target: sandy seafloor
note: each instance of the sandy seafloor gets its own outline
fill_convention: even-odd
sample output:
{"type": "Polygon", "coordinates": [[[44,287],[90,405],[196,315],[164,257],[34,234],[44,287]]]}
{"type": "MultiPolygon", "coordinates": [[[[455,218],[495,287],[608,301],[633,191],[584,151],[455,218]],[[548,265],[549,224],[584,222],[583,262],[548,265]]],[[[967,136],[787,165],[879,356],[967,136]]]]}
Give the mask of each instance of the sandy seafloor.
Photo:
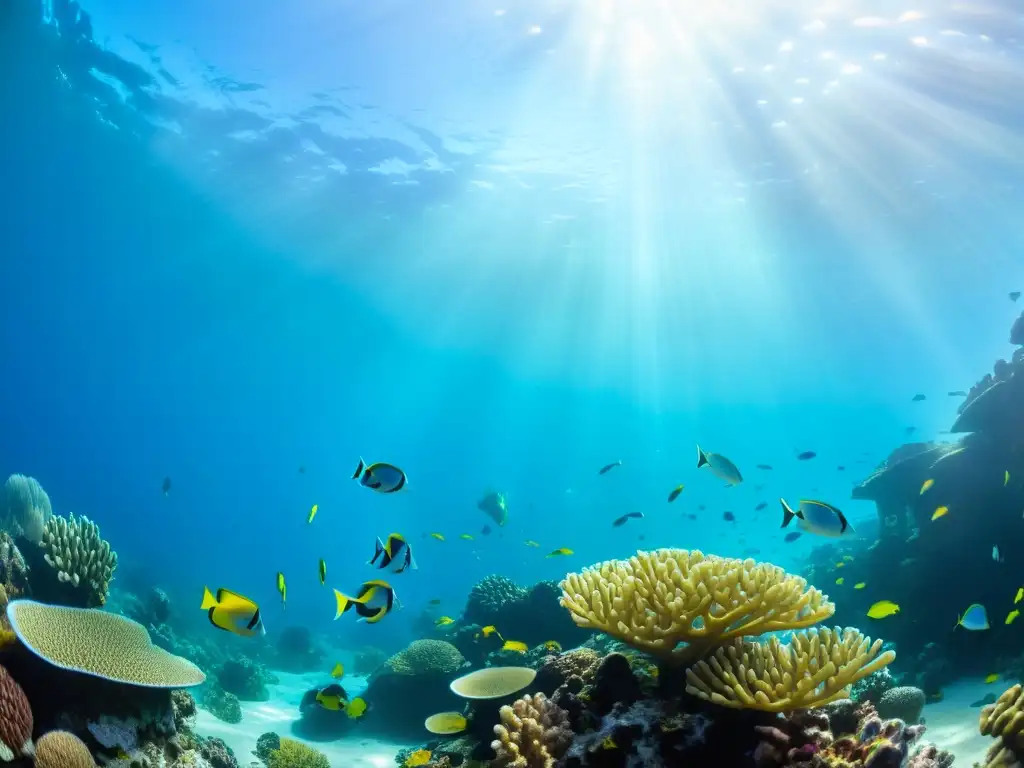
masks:
{"type": "MultiPolygon", "coordinates": [[[[269,731],[307,744],[321,751],[329,758],[332,768],[396,768],[395,755],[400,749],[413,745],[385,741],[360,736],[357,730],[344,738],[332,741],[312,741],[294,736],[291,725],[299,719],[299,702],[306,691],[325,682],[323,673],[300,675],[273,670],[280,682],[266,686],[270,693],[270,700],[263,702],[241,702],[242,718],[240,723],[232,724],[221,721],[200,706],[197,713],[196,730],[202,736],[220,738],[232,749],[241,767],[246,768],[252,763],[262,766],[254,754],[258,737],[269,731]]],[[[351,697],[359,696],[366,688],[366,679],[354,676],[346,676],[343,684],[351,697]]]]}
{"type": "MultiPolygon", "coordinates": [[[[200,706],[198,712],[196,729],[202,736],[221,738],[232,750],[243,768],[258,760],[253,753],[259,736],[269,731],[307,743],[325,753],[333,768],[397,768],[394,758],[399,749],[413,745],[360,737],[358,731],[342,739],[325,742],[314,742],[294,737],[290,726],[299,718],[298,704],[304,692],[325,681],[321,673],[303,675],[275,672],[281,682],[268,686],[272,698],[265,702],[242,702],[242,721],[236,725],[222,722],[200,706]]],[[[1008,680],[986,685],[981,679],[964,679],[945,688],[943,701],[926,705],[923,716],[928,728],[924,738],[953,753],[958,768],[968,768],[981,761],[992,740],[979,734],[978,721],[981,709],[970,705],[990,693],[997,696],[1011,684],[1008,680]]],[[[366,679],[346,676],[344,684],[351,696],[357,696],[365,689],[366,679]]]]}

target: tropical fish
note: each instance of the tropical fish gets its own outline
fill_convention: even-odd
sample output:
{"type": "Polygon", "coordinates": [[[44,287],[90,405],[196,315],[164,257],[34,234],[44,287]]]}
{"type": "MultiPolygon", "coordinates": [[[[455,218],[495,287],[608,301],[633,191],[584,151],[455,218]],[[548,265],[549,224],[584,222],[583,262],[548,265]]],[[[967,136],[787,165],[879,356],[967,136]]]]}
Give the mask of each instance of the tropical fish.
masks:
{"type": "Polygon", "coordinates": [[[986,706],[995,703],[997,699],[996,695],[993,693],[988,693],[981,699],[974,702],[970,704],[970,707],[974,708],[986,706]]]}
{"type": "Polygon", "coordinates": [[[919,494],[923,494],[929,490],[934,484],[935,480],[930,478],[925,480],[920,489],[919,494]]]}
{"type": "Polygon", "coordinates": [[[465,730],[467,726],[467,720],[460,712],[444,712],[432,715],[424,721],[424,727],[429,732],[438,735],[451,735],[459,733],[465,730]]]}
{"type": "Polygon", "coordinates": [[[955,397],[963,397],[967,396],[967,392],[963,390],[952,391],[948,392],[948,396],[955,397]]]}
{"type": "Polygon", "coordinates": [[[860,590],[865,588],[866,586],[866,582],[859,582],[854,585],[854,589],[856,590],[860,590]]]}
{"type": "Polygon", "coordinates": [[[1020,603],[1023,598],[1024,600],[1024,587],[1019,587],[1014,599],[1014,604],[1020,603]]]}
{"type": "Polygon", "coordinates": [[[824,502],[811,500],[801,500],[798,508],[795,512],[784,499],[780,499],[784,515],[781,527],[785,528],[793,519],[797,518],[797,526],[804,532],[826,537],[837,537],[855,535],[855,531],[842,512],[838,508],[824,502]]]}
{"type": "Polygon", "coordinates": [[[368,707],[367,703],[362,697],[357,697],[350,702],[346,708],[346,714],[351,719],[356,719],[362,716],[366,711],[368,707]]]}
{"type": "Polygon", "coordinates": [[[836,569],[837,568],[841,568],[845,567],[845,562],[841,561],[837,561],[835,564],[836,569]]]}
{"type": "Polygon", "coordinates": [[[479,639],[481,637],[485,638],[489,637],[493,634],[502,639],[500,634],[497,629],[494,625],[490,625],[483,627],[480,631],[475,634],[475,639],[479,639]]]}
{"type": "Polygon", "coordinates": [[[994,545],[992,549],[992,557],[995,562],[999,563],[1003,562],[1003,557],[999,549],[998,545],[994,545]]]}
{"type": "Polygon", "coordinates": [[[325,585],[327,569],[325,560],[321,558],[318,563],[318,574],[321,585],[325,585]]]}
{"type": "Polygon", "coordinates": [[[344,667],[339,661],[332,670],[331,676],[336,679],[340,679],[344,674],[344,667]]]}
{"type": "Polygon", "coordinates": [[[948,506],[938,506],[931,517],[931,520],[934,521],[948,514],[949,510],[948,506]]]}
{"type": "Polygon", "coordinates": [[[997,673],[988,674],[984,679],[985,684],[991,684],[996,682],[1000,679],[1000,675],[997,673]]]}
{"type": "Polygon", "coordinates": [[[1021,295],[1021,291],[1011,291],[1008,295],[1011,301],[1015,302],[1019,299],[1021,295]]]}
{"type": "Polygon", "coordinates": [[[764,502],[759,502],[755,507],[755,511],[760,511],[766,508],[768,503],[764,502]]]}
{"type": "Polygon", "coordinates": [[[249,637],[266,634],[259,608],[252,600],[239,594],[223,588],[217,590],[216,597],[209,589],[204,587],[204,594],[200,609],[207,611],[210,623],[220,629],[245,637],[249,637]]]}
{"type": "Polygon", "coordinates": [[[615,750],[619,748],[612,736],[607,736],[601,741],[600,748],[604,750],[615,750]]]}
{"type": "Polygon", "coordinates": [[[485,513],[500,526],[504,526],[507,520],[508,510],[506,498],[503,494],[496,491],[490,491],[477,502],[477,508],[485,513]]]}
{"type": "Polygon", "coordinates": [[[325,709],[332,711],[341,711],[348,705],[347,695],[343,687],[337,683],[332,683],[321,689],[317,693],[315,699],[319,705],[325,709]]]}
{"type": "Polygon", "coordinates": [[[734,513],[730,511],[725,511],[723,514],[723,520],[730,522],[735,522],[736,519],[734,513]]]}
{"type": "Polygon", "coordinates": [[[562,647],[559,642],[552,640],[548,640],[550,641],[545,641],[543,645],[546,650],[554,652],[562,652],[562,647]]]}
{"type": "Polygon", "coordinates": [[[837,465],[837,471],[845,471],[846,467],[843,465],[837,465]]]}
{"type": "Polygon", "coordinates": [[[620,460],[608,464],[602,467],[599,471],[599,475],[603,475],[607,473],[614,468],[623,464],[620,460]]]}
{"type": "Polygon", "coordinates": [[[318,504],[313,504],[307,518],[307,524],[312,523],[318,511],[318,504]]]}
{"type": "Polygon", "coordinates": [[[416,768],[427,765],[431,761],[432,751],[424,749],[418,749],[410,753],[403,764],[403,768],[416,768]]]}
{"type": "Polygon", "coordinates": [[[619,527],[625,524],[629,520],[643,518],[644,516],[642,512],[629,512],[614,520],[612,524],[613,527],[619,527]]]}
{"type": "Polygon", "coordinates": [[[784,542],[790,543],[798,539],[803,535],[799,532],[789,532],[784,538],[784,542]]]}
{"type": "Polygon", "coordinates": [[[1007,486],[1010,479],[1010,474],[1008,470],[1004,470],[1004,487],[1007,486]]]}
{"type": "Polygon", "coordinates": [[[395,533],[388,534],[386,543],[382,543],[380,539],[376,538],[374,555],[368,563],[382,570],[387,570],[395,574],[401,573],[408,569],[415,570],[417,566],[412,554],[411,547],[402,535],[395,533]]]}
{"type": "Polygon", "coordinates": [[[286,601],[287,589],[284,575],[281,571],[276,574],[276,587],[281,597],[282,610],[286,607],[286,601]]]}
{"type": "Polygon", "coordinates": [[[361,485],[381,493],[394,493],[406,488],[408,480],[404,471],[389,463],[379,462],[367,465],[361,457],[352,476],[352,480],[358,480],[361,485]]]}
{"type": "Polygon", "coordinates": [[[448,626],[455,623],[454,619],[448,616],[442,616],[435,620],[435,626],[441,627],[444,626],[448,626]]]}
{"type": "Polygon", "coordinates": [[[680,484],[673,489],[668,496],[668,502],[670,503],[676,500],[684,488],[684,484],[680,484]]]}
{"type": "Polygon", "coordinates": [[[923,394],[917,394],[912,397],[912,402],[920,402],[926,400],[926,396],[923,394]]]}
{"type": "Polygon", "coordinates": [[[540,546],[539,543],[533,540],[527,540],[523,543],[527,546],[537,548],[540,546]]]}
{"type": "Polygon", "coordinates": [[[845,581],[844,577],[840,577],[835,580],[836,585],[842,585],[846,582],[845,581]]]}
{"type": "Polygon", "coordinates": [[[742,475],[733,462],[721,454],[704,452],[698,444],[697,449],[698,460],[697,468],[708,466],[711,473],[731,487],[742,482],[742,475]]]}
{"type": "Polygon", "coordinates": [[[869,618],[876,619],[881,619],[895,615],[900,612],[900,608],[896,603],[887,600],[883,600],[875,603],[870,607],[866,614],[869,618]]]}
{"type": "Polygon", "coordinates": [[[573,550],[564,547],[556,549],[549,553],[546,557],[569,556],[574,554],[573,550]]]}
{"type": "Polygon", "coordinates": [[[916,426],[907,426],[904,431],[906,435],[911,435],[917,430],[916,426]]]}
{"type": "Polygon", "coordinates": [[[961,626],[970,631],[981,631],[989,629],[989,624],[986,610],[982,604],[972,604],[966,610],[963,615],[958,618],[956,626],[961,626]]]}
{"type": "Polygon", "coordinates": [[[163,495],[168,496],[171,488],[171,481],[170,477],[165,477],[162,484],[162,491],[163,495]]]}
{"type": "Polygon", "coordinates": [[[1006,618],[1004,624],[1009,625],[1011,624],[1016,620],[1020,614],[1020,611],[1017,609],[1013,609],[1015,610],[1010,611],[1006,618]]]}
{"type": "Polygon", "coordinates": [[[501,650],[515,652],[523,654],[527,653],[528,647],[524,642],[511,640],[506,640],[503,645],[501,650]]]}
{"type": "Polygon", "coordinates": [[[445,541],[445,537],[440,533],[436,532],[433,532],[429,534],[433,538],[439,541],[445,541]]]}
{"type": "Polygon", "coordinates": [[[471,534],[465,533],[461,534],[460,534],[459,538],[463,540],[471,541],[474,537],[471,534]]]}
{"type": "Polygon", "coordinates": [[[774,468],[770,465],[766,464],[758,464],[757,463],[756,468],[761,470],[768,471],[772,470],[774,468]]]}
{"type": "Polygon", "coordinates": [[[351,608],[355,608],[356,612],[360,617],[359,621],[363,621],[374,624],[380,621],[392,610],[397,598],[392,587],[387,582],[380,580],[371,580],[363,583],[355,597],[348,596],[336,589],[334,591],[336,599],[336,611],[335,620],[351,608]]]}
{"type": "Polygon", "coordinates": [[[796,459],[804,461],[809,460],[815,458],[817,454],[813,451],[805,451],[797,454],[796,459]]]}

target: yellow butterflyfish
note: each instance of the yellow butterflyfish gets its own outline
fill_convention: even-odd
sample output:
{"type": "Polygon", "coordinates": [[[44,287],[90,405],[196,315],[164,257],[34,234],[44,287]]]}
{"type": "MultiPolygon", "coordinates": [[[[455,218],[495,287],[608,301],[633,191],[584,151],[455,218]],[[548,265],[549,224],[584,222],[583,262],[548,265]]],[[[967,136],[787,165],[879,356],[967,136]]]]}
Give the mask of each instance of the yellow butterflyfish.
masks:
{"type": "Polygon", "coordinates": [[[935,480],[930,478],[925,480],[920,489],[919,495],[922,495],[930,489],[934,484],[935,480]]]}
{"type": "Polygon", "coordinates": [[[931,520],[934,521],[946,515],[949,511],[948,507],[944,506],[939,506],[932,515],[931,520]]]}
{"type": "Polygon", "coordinates": [[[501,650],[506,651],[510,651],[524,654],[528,651],[528,646],[524,642],[511,640],[506,640],[503,645],[501,650]]]}
{"type": "Polygon", "coordinates": [[[436,532],[433,532],[429,534],[433,538],[439,541],[445,541],[445,537],[440,533],[436,532]]]}
{"type": "Polygon", "coordinates": [[[312,523],[318,511],[318,504],[313,504],[310,511],[308,516],[307,523],[312,523]]]}
{"type": "Polygon", "coordinates": [[[866,614],[869,618],[876,619],[881,619],[895,615],[900,612],[900,607],[894,602],[886,600],[882,600],[875,603],[870,607],[866,614]]]}

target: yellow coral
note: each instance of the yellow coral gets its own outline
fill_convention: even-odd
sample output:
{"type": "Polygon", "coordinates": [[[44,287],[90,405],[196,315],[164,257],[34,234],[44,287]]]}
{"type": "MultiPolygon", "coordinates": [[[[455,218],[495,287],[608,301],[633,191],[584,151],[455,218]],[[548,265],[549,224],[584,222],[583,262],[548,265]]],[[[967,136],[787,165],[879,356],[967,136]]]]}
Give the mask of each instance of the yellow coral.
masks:
{"type": "Polygon", "coordinates": [[[497,738],[490,744],[497,754],[491,764],[495,768],[551,768],[567,749],[573,737],[566,712],[545,697],[542,692],[532,696],[526,695],[509,706],[502,707],[500,711],[501,723],[493,728],[497,738]]]}
{"type": "Polygon", "coordinates": [[[560,601],[578,626],[599,630],[662,659],[683,662],[697,658],[730,639],[777,630],[803,629],[831,617],[836,609],[826,596],[799,577],[787,574],[782,568],[766,563],[726,558],[678,549],[662,549],[651,552],[639,552],[627,561],[607,561],[566,576],[560,585],[563,593],[560,601]]]}
{"type": "Polygon", "coordinates": [[[35,763],[36,768],[95,768],[95,762],[85,744],[74,734],[64,731],[49,731],[36,744],[35,763]]]}
{"type": "Polygon", "coordinates": [[[1024,760],[1024,689],[1018,684],[1005,691],[994,704],[983,708],[980,717],[979,730],[982,735],[990,735],[998,739],[987,752],[984,768],[1001,768],[1005,766],[1019,766],[1024,760]]]}
{"type": "Polygon", "coordinates": [[[279,748],[270,750],[267,763],[269,768],[331,768],[328,758],[321,752],[300,742],[286,738],[281,738],[279,748]]]}
{"type": "Polygon", "coordinates": [[[794,634],[788,644],[783,644],[774,636],[764,645],[738,639],[720,648],[706,660],[697,663],[686,671],[688,693],[726,707],[778,712],[822,706],[837,699],[848,698],[852,684],[889,664],[896,657],[893,651],[881,652],[882,640],[872,641],[858,631],[820,628],[794,634]]]}

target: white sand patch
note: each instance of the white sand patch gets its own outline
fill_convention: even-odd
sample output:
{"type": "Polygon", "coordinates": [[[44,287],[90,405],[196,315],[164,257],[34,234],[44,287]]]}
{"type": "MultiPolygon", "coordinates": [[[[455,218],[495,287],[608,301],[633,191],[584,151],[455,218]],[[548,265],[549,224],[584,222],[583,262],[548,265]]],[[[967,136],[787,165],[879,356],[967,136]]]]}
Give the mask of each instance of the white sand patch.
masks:
{"type": "Polygon", "coordinates": [[[989,694],[993,694],[997,697],[1010,685],[1010,681],[1002,681],[992,684],[985,684],[981,679],[967,678],[943,688],[944,699],[940,702],[926,704],[923,715],[928,729],[923,738],[954,754],[956,768],[968,768],[976,762],[983,762],[984,754],[992,743],[992,738],[979,734],[978,727],[981,708],[969,706],[989,694]]]}
{"type": "MultiPolygon", "coordinates": [[[[314,742],[296,737],[292,732],[292,724],[299,720],[298,706],[304,693],[314,686],[326,684],[330,680],[320,673],[302,675],[274,671],[280,679],[279,683],[268,686],[271,698],[264,702],[241,702],[242,720],[237,724],[225,723],[200,706],[197,715],[196,730],[201,736],[221,738],[233,751],[242,767],[255,763],[261,765],[253,753],[259,736],[269,731],[303,742],[327,755],[333,768],[397,768],[394,758],[398,750],[412,745],[378,740],[361,736],[357,729],[343,739],[327,742],[314,742]]],[[[346,677],[343,683],[350,697],[360,695],[366,688],[366,678],[346,677]]]]}

